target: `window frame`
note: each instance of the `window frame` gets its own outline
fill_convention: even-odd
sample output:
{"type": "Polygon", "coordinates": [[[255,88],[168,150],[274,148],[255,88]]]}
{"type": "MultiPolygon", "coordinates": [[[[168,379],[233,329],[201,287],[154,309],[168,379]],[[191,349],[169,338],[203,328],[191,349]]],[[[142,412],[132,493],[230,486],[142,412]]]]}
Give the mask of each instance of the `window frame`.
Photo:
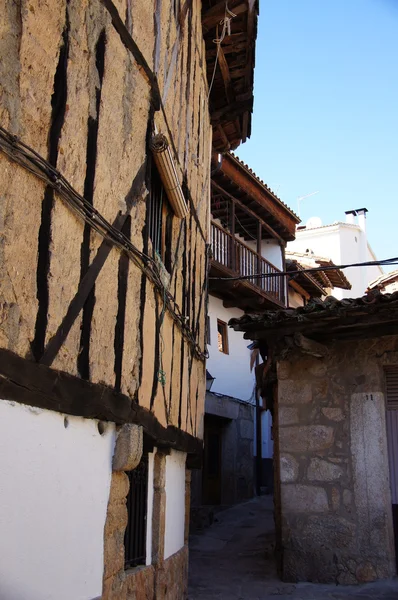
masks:
{"type": "Polygon", "coordinates": [[[151,240],[153,258],[160,260],[168,273],[171,273],[172,267],[172,257],[173,225],[174,213],[169,201],[158,170],[153,159],[151,159],[150,172],[150,186],[147,210],[147,229],[148,240],[151,240]],[[152,238],[156,236],[157,240],[152,238]],[[158,202],[161,206],[157,206],[158,202]]]}
{"type": "Polygon", "coordinates": [[[224,354],[229,355],[229,349],[228,328],[227,323],[221,320],[222,319],[217,319],[217,332],[218,336],[221,335],[222,339],[222,349],[220,348],[219,337],[218,340],[218,351],[224,354]],[[219,326],[221,326],[222,331],[220,333],[219,326]]]}
{"type": "Polygon", "coordinates": [[[148,508],[149,468],[149,459],[148,452],[142,455],[140,463],[135,469],[126,472],[129,478],[129,490],[126,498],[126,502],[128,517],[124,538],[124,566],[125,570],[147,565],[147,530],[148,508]],[[134,484],[143,474],[146,478],[145,484],[140,486],[134,484]],[[142,503],[139,505],[140,500],[144,499],[144,510],[142,510],[142,503]],[[136,526],[139,519],[139,527],[136,526]]]}

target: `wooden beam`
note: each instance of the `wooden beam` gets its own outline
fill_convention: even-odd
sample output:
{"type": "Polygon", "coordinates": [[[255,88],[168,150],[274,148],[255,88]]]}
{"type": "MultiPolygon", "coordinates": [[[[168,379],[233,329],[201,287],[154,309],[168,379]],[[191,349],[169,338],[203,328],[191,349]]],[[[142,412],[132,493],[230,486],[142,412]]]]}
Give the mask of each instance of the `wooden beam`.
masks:
{"type": "Polygon", "coordinates": [[[278,199],[274,198],[272,192],[265,190],[262,184],[239,163],[232,157],[228,155],[223,159],[222,171],[231,181],[237,185],[247,194],[255,200],[264,208],[291,234],[290,238],[295,235],[295,228],[297,220],[293,216],[289,214],[290,212],[278,199]]]}
{"type": "Polygon", "coordinates": [[[220,135],[221,138],[225,148],[225,151],[229,151],[231,146],[227,137],[221,124],[220,124],[218,125],[217,125],[216,129],[220,135]]]}
{"type": "Polygon", "coordinates": [[[324,345],[320,343],[310,339],[306,337],[300,333],[294,333],[294,342],[297,347],[299,347],[302,352],[319,358],[325,357],[329,354],[328,348],[324,345]]]}
{"type": "Polygon", "coordinates": [[[163,427],[153,413],[136,403],[133,399],[106,386],[92,383],[66,373],[27,360],[5,349],[0,349],[0,398],[44,409],[87,418],[113,422],[117,424],[135,423],[142,426],[145,433],[155,440],[156,445],[169,447],[197,455],[201,455],[203,444],[201,440],[173,426],[163,427]]]}
{"type": "Polygon", "coordinates": [[[283,238],[269,225],[260,217],[252,210],[244,204],[237,198],[227,191],[213,180],[211,180],[211,185],[221,193],[222,193],[234,201],[239,207],[258,221],[270,235],[279,241],[284,242],[283,238]]]}
{"type": "Polygon", "coordinates": [[[231,80],[228,64],[224,54],[223,48],[220,43],[219,50],[218,61],[224,83],[225,90],[228,103],[231,103],[235,101],[235,95],[233,86],[231,80]]]}
{"type": "Polygon", "coordinates": [[[311,297],[309,293],[300,286],[296,281],[291,279],[288,284],[290,286],[301,295],[308,301],[310,298],[311,297]]]}
{"type": "Polygon", "coordinates": [[[245,111],[252,111],[253,105],[253,100],[252,99],[240,102],[236,101],[228,104],[220,109],[216,110],[211,113],[211,123],[214,125],[218,125],[220,121],[223,122],[230,121],[234,121],[237,117],[242,116],[245,111]]]}
{"type": "MultiPolygon", "coordinates": [[[[216,26],[225,15],[226,4],[225,0],[221,0],[215,5],[209,9],[203,14],[202,19],[202,25],[205,31],[210,29],[216,26]]],[[[247,11],[248,7],[247,2],[242,2],[238,0],[230,0],[228,7],[233,13],[237,16],[247,11]]]]}

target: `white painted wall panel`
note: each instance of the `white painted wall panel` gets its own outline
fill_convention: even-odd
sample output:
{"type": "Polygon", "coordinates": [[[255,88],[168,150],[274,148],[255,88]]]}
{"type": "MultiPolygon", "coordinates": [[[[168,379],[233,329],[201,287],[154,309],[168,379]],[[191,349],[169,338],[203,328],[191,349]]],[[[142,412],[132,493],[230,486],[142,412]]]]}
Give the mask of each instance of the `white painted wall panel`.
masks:
{"type": "Polygon", "coordinates": [[[238,318],[245,314],[241,310],[234,308],[226,309],[220,299],[210,296],[209,301],[210,337],[211,342],[208,347],[209,355],[207,362],[207,368],[211,375],[216,378],[213,384],[211,391],[243,400],[248,400],[252,396],[254,384],[254,375],[250,370],[250,352],[247,347],[251,342],[244,339],[242,332],[236,332],[232,329],[228,327],[229,354],[225,354],[219,351],[217,340],[217,318],[227,323],[232,318],[238,318]]]}
{"type": "Polygon", "coordinates": [[[147,524],[146,547],[146,565],[151,565],[152,561],[152,528],[153,510],[154,488],[154,459],[157,449],[155,447],[153,453],[148,453],[148,486],[147,509],[147,524]]]}
{"type": "Polygon", "coordinates": [[[186,454],[171,449],[171,453],[166,458],[166,470],[165,479],[166,501],[165,530],[165,536],[164,557],[165,559],[174,554],[184,546],[185,514],[185,472],[186,454]]]}
{"type": "Polygon", "coordinates": [[[0,599],[8,600],[90,600],[101,595],[103,570],[103,537],[110,487],[112,459],[115,441],[115,425],[108,424],[102,436],[98,430],[97,421],[68,416],[66,429],[64,425],[64,414],[33,408],[0,399],[0,599]]]}

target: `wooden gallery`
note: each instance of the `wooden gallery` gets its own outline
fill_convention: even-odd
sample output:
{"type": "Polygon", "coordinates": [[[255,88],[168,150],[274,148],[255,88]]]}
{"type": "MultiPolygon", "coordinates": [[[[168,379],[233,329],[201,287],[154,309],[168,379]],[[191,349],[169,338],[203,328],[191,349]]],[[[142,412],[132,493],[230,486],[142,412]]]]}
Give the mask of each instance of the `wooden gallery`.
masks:
{"type": "Polygon", "coordinates": [[[209,266],[208,237],[211,155],[235,148],[249,136],[253,98],[253,68],[258,6],[253,0],[222,2],[215,0],[74,0],[15,2],[4,0],[1,12],[0,121],[0,357],[0,462],[2,501],[0,511],[1,597],[9,599],[183,599],[186,594],[190,472],[201,465],[205,387],[207,274],[209,266]]]}

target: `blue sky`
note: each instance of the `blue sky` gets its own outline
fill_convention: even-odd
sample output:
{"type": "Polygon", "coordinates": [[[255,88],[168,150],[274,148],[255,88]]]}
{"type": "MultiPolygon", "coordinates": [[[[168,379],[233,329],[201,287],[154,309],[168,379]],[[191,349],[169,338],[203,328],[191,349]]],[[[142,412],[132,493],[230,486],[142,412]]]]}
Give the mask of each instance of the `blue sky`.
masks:
{"type": "Polygon", "coordinates": [[[368,239],[379,259],[398,256],[398,0],[260,0],[260,17],[256,50],[255,99],[251,138],[236,153],[293,209],[297,212],[297,197],[319,190],[318,194],[301,202],[301,217],[304,222],[311,216],[320,216],[324,224],[345,219],[344,211],[362,207],[368,208],[368,239]]]}

